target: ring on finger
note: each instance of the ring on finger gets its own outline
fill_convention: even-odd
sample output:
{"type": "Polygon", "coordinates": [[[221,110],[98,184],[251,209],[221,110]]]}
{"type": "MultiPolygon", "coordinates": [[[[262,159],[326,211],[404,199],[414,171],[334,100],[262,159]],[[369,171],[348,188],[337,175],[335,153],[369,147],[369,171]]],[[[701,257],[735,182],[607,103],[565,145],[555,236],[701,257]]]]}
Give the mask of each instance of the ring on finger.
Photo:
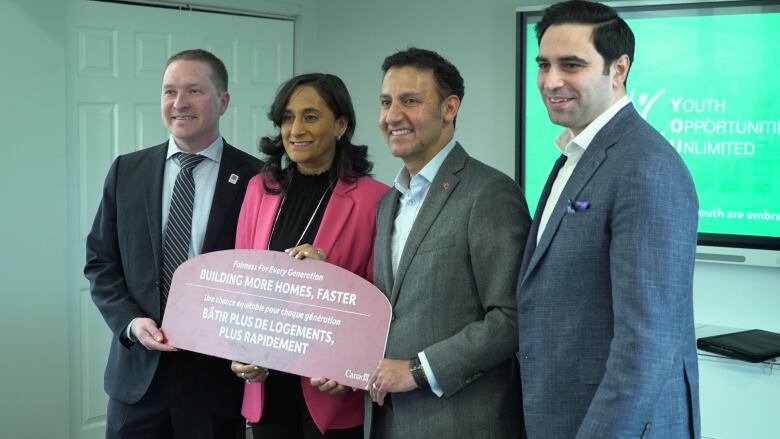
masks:
{"type": "Polygon", "coordinates": [[[377,385],[377,384],[375,381],[372,385],[372,387],[374,390],[378,390],[381,386],[377,385]]]}
{"type": "Polygon", "coordinates": [[[241,378],[246,379],[246,375],[245,372],[242,372],[239,374],[241,378]]]}

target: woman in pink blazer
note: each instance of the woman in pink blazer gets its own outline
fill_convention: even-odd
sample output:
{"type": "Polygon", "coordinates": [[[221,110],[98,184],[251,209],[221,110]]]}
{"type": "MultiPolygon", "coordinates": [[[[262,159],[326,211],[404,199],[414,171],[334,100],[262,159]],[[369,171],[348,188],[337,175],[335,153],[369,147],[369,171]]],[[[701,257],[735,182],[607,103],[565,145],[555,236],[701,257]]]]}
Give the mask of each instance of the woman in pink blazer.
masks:
{"type": "MultiPolygon", "coordinates": [[[[269,117],[280,132],[274,137],[264,137],[260,143],[261,152],[267,155],[260,173],[249,182],[238,222],[236,249],[265,249],[285,251],[292,257],[321,259],[344,268],[371,281],[372,277],[376,205],[388,187],[368,176],[372,165],[367,159],[367,147],[351,144],[355,126],[355,116],[350,96],[342,81],[336,76],[316,73],[296,76],[281,86],[269,112],[269,117]]],[[[342,385],[326,377],[312,378],[300,377],[277,371],[270,372],[261,365],[250,365],[234,362],[231,369],[246,381],[242,413],[252,424],[254,438],[362,438],[363,392],[342,385]]]]}

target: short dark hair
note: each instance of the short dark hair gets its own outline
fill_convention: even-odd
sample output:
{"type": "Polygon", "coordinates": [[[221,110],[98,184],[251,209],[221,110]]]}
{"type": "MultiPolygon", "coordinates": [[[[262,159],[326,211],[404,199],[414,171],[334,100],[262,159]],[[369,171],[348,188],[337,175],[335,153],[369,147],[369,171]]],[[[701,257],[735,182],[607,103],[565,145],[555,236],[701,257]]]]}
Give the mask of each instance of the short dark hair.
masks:
{"type": "MultiPolygon", "coordinates": [[[[612,7],[598,3],[581,0],[569,0],[551,6],[544,10],[543,18],[537,23],[535,30],[538,42],[540,45],[542,37],[548,28],[553,25],[570,24],[593,25],[591,40],[596,50],[603,58],[605,62],[604,69],[605,76],[609,73],[609,66],[622,55],[626,53],[632,65],[634,58],[635,40],[633,32],[627,24],[612,7]]],[[[626,77],[625,85],[627,81],[628,71],[626,77]]]]}
{"type": "Polygon", "coordinates": [[[192,49],[179,52],[170,57],[167,61],[166,68],[173,62],[182,60],[187,61],[198,61],[207,64],[211,69],[212,73],[211,78],[218,91],[225,92],[228,90],[228,74],[225,65],[220,59],[210,52],[203,49],[192,49]]]}
{"type": "Polygon", "coordinates": [[[382,67],[383,76],[392,68],[406,67],[410,66],[422,70],[431,70],[437,86],[437,92],[441,101],[454,94],[462,103],[465,90],[464,81],[457,68],[450,62],[435,51],[410,47],[405,50],[397,52],[385,58],[382,67]]]}
{"type": "MultiPolygon", "coordinates": [[[[353,144],[351,140],[356,127],[356,116],[350,95],[343,81],[335,75],[320,73],[309,73],[293,77],[281,85],[268,113],[268,117],[279,130],[281,127],[283,114],[293,93],[298,87],[305,86],[313,87],[337,119],[345,117],[347,121],[347,127],[344,133],[336,142],[336,152],[334,161],[329,171],[331,181],[341,180],[352,181],[362,176],[370,175],[373,165],[368,159],[367,146],[353,144]]],[[[296,170],[292,163],[283,168],[282,158],[285,154],[281,131],[275,136],[266,136],[260,140],[258,148],[266,157],[260,170],[267,178],[264,183],[266,191],[273,193],[284,193],[293,174],[289,170],[296,170]]]]}

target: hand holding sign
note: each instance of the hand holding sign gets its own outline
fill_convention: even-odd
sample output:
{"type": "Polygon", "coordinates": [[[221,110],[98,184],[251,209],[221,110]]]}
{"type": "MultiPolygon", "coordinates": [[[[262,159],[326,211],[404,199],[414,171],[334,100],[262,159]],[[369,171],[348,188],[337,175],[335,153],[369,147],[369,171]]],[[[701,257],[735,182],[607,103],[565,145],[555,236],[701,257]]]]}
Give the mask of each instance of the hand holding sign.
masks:
{"type": "Polygon", "coordinates": [[[385,296],[369,282],[340,267],[311,259],[296,260],[280,252],[256,250],[228,250],[201,255],[182,264],[174,275],[162,327],[171,346],[309,377],[324,377],[329,380],[315,384],[330,390],[337,390],[329,381],[359,388],[366,389],[369,376],[383,356],[390,321],[391,307],[385,296]]]}

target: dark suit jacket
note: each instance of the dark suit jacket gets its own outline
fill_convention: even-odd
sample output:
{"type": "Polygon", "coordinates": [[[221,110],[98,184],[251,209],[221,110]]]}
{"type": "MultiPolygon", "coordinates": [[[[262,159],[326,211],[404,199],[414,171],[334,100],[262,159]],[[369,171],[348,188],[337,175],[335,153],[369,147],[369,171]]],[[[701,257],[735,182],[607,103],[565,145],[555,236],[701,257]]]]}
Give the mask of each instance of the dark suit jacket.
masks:
{"type": "Polygon", "coordinates": [[[692,303],[692,276],[696,246],[697,198],[691,178],[677,151],[628,104],[599,131],[579,161],[554,208],[538,246],[536,242],[538,227],[552,184],[565,157],[559,159],[544,189],[527,243],[518,285],[519,347],[526,428],[529,438],[678,438],[699,436],[698,378],[692,303]]]}
{"type": "MultiPolygon", "coordinates": [[[[530,220],[526,204],[518,185],[507,176],[469,157],[457,143],[445,160],[433,181],[409,235],[394,279],[391,263],[391,245],[394,221],[398,208],[399,192],[391,189],[381,200],[378,209],[375,249],[374,284],[389,297],[393,310],[385,357],[393,359],[409,359],[424,351],[433,373],[444,393],[440,399],[427,388],[392,394],[394,431],[402,438],[499,438],[520,437],[522,427],[519,382],[514,355],[517,339],[515,297],[516,277],[512,271],[518,270],[530,220]]],[[[367,399],[365,428],[371,429],[373,404],[367,399]]]]}
{"type": "MultiPolygon", "coordinates": [[[[114,335],[105,372],[104,387],[109,396],[127,404],[136,403],[147,392],[160,360],[160,351],[147,351],[140,343],[132,343],[123,336],[126,326],[135,317],[147,317],[161,323],[159,286],[162,242],[161,220],[163,171],[167,147],[166,143],[118,157],[111,166],[105,181],[103,196],[87,241],[87,261],[84,274],[90,281],[92,298],[114,335]]],[[[203,245],[202,253],[234,248],[237,219],[248,181],[259,169],[257,159],[225,143],[220,163],[215,191],[203,245]],[[234,185],[228,181],[231,173],[240,177],[234,185]]],[[[215,411],[236,417],[240,412],[242,382],[231,373],[228,361],[191,353],[173,353],[191,355],[202,394],[214,402],[215,411]]]]}

